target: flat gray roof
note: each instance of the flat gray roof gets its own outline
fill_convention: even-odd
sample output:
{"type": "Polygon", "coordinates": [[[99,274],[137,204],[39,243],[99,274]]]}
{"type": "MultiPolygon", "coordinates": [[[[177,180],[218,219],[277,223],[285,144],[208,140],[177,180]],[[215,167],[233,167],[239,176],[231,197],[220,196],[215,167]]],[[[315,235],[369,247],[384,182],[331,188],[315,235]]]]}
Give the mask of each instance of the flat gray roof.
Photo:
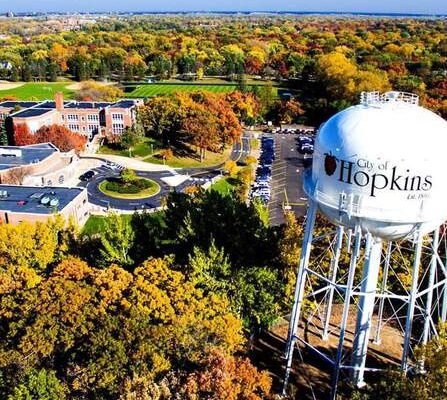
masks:
{"type": "Polygon", "coordinates": [[[27,146],[0,146],[0,170],[8,169],[13,167],[30,165],[42,161],[58,151],[58,149],[49,143],[43,143],[27,146]],[[21,155],[13,155],[19,153],[15,151],[20,151],[21,155]]]}
{"type": "Polygon", "coordinates": [[[44,108],[28,108],[11,115],[14,117],[19,117],[23,118],[39,116],[52,111],[52,109],[44,108]]]}
{"type": "Polygon", "coordinates": [[[50,187],[15,186],[11,185],[0,185],[0,211],[7,212],[39,214],[52,214],[62,210],[86,189],[80,188],[50,187]],[[55,204],[57,198],[57,206],[55,204]]]}

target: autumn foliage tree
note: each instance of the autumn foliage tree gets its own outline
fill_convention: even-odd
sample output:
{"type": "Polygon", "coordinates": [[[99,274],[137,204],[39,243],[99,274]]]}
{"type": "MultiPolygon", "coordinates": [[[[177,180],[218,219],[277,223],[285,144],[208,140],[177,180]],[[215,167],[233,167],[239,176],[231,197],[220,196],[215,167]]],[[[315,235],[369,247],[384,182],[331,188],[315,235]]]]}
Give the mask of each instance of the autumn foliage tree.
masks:
{"type": "Polygon", "coordinates": [[[107,85],[92,81],[87,81],[82,83],[80,89],[76,93],[76,99],[80,101],[102,101],[113,102],[125,96],[124,95],[123,91],[117,87],[112,85],[107,85]]]}
{"type": "Polygon", "coordinates": [[[84,150],[87,140],[86,136],[75,133],[63,126],[54,124],[55,125],[44,126],[39,129],[35,134],[35,142],[40,143],[49,142],[53,144],[62,151],[66,152],[71,150],[75,150],[78,153],[84,150]]]}
{"type": "Polygon", "coordinates": [[[25,145],[29,145],[39,143],[51,143],[57,147],[60,150],[64,152],[74,150],[78,153],[84,150],[87,140],[86,136],[75,133],[63,126],[55,124],[47,126],[43,126],[33,134],[30,131],[26,124],[17,124],[14,128],[14,138],[15,144],[20,146],[25,145]]]}
{"type": "Polygon", "coordinates": [[[31,132],[27,124],[22,123],[20,124],[15,124],[14,127],[14,144],[18,146],[23,146],[32,144],[36,143],[36,139],[35,137],[31,132]]]}

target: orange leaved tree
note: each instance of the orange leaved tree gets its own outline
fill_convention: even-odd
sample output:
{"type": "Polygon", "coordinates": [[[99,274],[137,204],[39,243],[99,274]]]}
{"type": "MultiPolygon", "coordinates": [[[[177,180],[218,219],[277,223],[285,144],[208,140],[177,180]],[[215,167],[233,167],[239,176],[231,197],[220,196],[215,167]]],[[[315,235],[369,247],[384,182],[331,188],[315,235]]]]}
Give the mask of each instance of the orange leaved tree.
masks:
{"type": "Polygon", "coordinates": [[[61,125],[54,124],[47,126],[43,126],[37,131],[35,135],[36,139],[36,143],[50,142],[60,149],[62,151],[66,152],[74,149],[78,153],[84,149],[86,144],[87,138],[83,135],[78,134],[73,132],[67,128],[61,125]]]}

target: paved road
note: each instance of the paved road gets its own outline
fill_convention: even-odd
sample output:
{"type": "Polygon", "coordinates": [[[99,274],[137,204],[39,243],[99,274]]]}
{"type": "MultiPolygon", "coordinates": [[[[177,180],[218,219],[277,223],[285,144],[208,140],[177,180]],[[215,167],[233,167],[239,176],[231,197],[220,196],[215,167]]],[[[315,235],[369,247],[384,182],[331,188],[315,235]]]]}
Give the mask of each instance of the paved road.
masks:
{"type": "MultiPolygon", "coordinates": [[[[170,190],[182,191],[188,186],[196,184],[203,184],[217,175],[221,173],[221,169],[222,165],[212,167],[181,169],[176,169],[169,167],[146,163],[138,160],[117,156],[108,156],[103,159],[115,162],[126,167],[136,168],[136,174],[141,177],[152,179],[160,185],[160,192],[155,195],[145,199],[134,200],[116,199],[108,196],[101,192],[98,187],[101,182],[110,177],[118,177],[120,172],[114,172],[109,169],[102,166],[94,168],[96,174],[90,181],[78,183],[80,187],[87,187],[89,202],[100,207],[110,208],[129,211],[155,208],[160,206],[161,199],[168,194],[170,190]],[[183,183],[174,188],[169,186],[161,180],[163,178],[181,174],[191,177],[183,183]]],[[[243,161],[250,152],[250,133],[244,132],[241,142],[235,144],[231,153],[230,158],[235,161],[243,161]]],[[[103,156],[98,154],[98,158],[103,156]]]]}
{"type": "Polygon", "coordinates": [[[277,134],[272,134],[275,140],[275,152],[276,158],[272,167],[272,197],[269,203],[270,222],[275,226],[284,222],[283,211],[283,205],[288,204],[298,217],[306,214],[307,198],[303,189],[303,181],[302,177],[303,165],[303,156],[297,150],[297,144],[296,139],[299,135],[291,134],[287,135],[277,134]]]}

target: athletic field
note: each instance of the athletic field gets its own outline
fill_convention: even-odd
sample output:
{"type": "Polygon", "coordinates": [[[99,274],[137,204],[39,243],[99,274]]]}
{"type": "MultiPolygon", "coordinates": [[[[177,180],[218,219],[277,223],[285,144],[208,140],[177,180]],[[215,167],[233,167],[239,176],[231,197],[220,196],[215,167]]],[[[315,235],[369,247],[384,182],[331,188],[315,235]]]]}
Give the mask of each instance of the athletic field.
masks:
{"type": "Polygon", "coordinates": [[[49,99],[54,99],[55,92],[64,92],[64,97],[68,99],[72,97],[74,91],[69,89],[68,86],[73,85],[73,82],[42,83],[28,82],[27,83],[9,84],[4,84],[0,86],[0,99],[7,98],[14,98],[18,100],[24,100],[39,101],[49,99]]]}
{"type": "MultiPolygon", "coordinates": [[[[202,90],[203,91],[207,91],[215,93],[227,93],[233,91],[237,88],[237,84],[214,84],[180,83],[154,83],[152,84],[144,84],[133,86],[129,86],[125,88],[126,97],[133,98],[141,98],[150,97],[178,92],[190,92],[202,90]]],[[[273,91],[277,96],[277,88],[273,87],[273,91]]]]}

